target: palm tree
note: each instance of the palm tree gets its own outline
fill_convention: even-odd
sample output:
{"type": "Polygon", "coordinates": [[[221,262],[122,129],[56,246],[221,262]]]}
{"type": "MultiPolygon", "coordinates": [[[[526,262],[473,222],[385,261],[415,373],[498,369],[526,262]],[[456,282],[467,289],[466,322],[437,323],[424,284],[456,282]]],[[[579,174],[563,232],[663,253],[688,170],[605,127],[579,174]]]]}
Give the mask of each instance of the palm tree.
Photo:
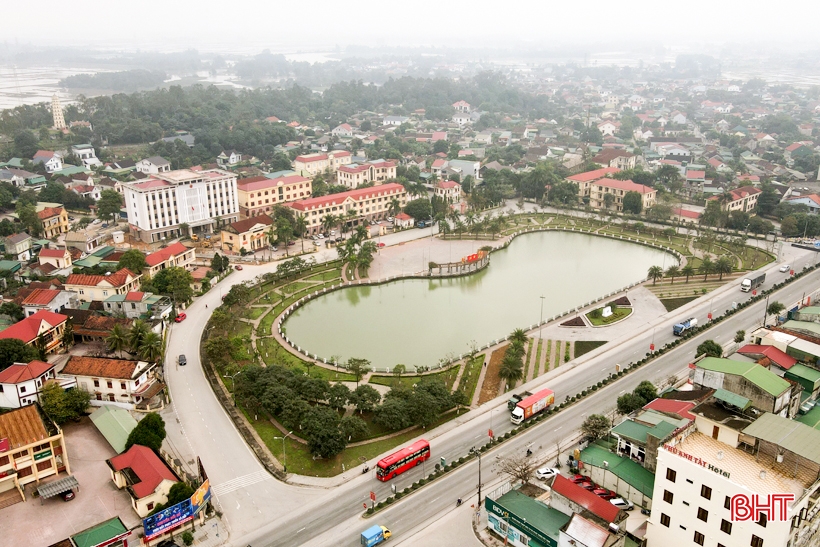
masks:
{"type": "Polygon", "coordinates": [[[325,234],[328,235],[333,227],[338,224],[338,220],[337,216],[331,213],[327,213],[322,219],[322,228],[325,234]]]}
{"type": "Polygon", "coordinates": [[[678,266],[674,265],[673,265],[666,269],[666,276],[671,278],[671,284],[674,284],[674,279],[675,277],[680,275],[680,270],[678,266]]]}
{"type": "Polygon", "coordinates": [[[604,208],[608,210],[609,210],[615,200],[615,196],[610,193],[606,193],[603,198],[604,208]]]}
{"type": "Polygon", "coordinates": [[[471,231],[476,222],[477,218],[476,219],[477,215],[474,211],[468,211],[465,216],[465,219],[468,230],[471,231]]]}
{"type": "Polygon", "coordinates": [[[138,319],[133,324],[128,334],[128,343],[132,353],[137,353],[145,337],[150,330],[147,324],[142,320],[138,319]]]}
{"type": "Polygon", "coordinates": [[[662,267],[657,265],[649,268],[648,271],[648,277],[653,280],[653,285],[655,285],[658,278],[662,278],[664,273],[662,267]]]}
{"type": "Polygon", "coordinates": [[[389,216],[395,216],[401,211],[401,207],[400,202],[397,198],[393,198],[390,203],[388,210],[389,216]]]}
{"type": "Polygon", "coordinates": [[[511,334],[509,338],[511,342],[518,342],[522,344],[526,343],[527,339],[526,332],[520,328],[516,328],[511,334]]]}
{"type": "Polygon", "coordinates": [[[688,283],[688,281],[689,277],[695,275],[696,271],[694,267],[690,264],[688,264],[682,268],[680,273],[686,277],[686,283],[688,283]]]}
{"type": "Polygon", "coordinates": [[[307,228],[307,224],[305,218],[302,216],[296,216],[294,224],[294,232],[300,237],[301,241],[302,252],[304,253],[304,238],[306,234],[307,228]]]}
{"type": "Polygon", "coordinates": [[[268,243],[271,247],[275,245],[277,238],[275,227],[274,225],[271,225],[268,230],[266,236],[268,240],[268,243]]]}
{"type": "Polygon", "coordinates": [[[722,280],[722,275],[732,273],[733,269],[733,265],[732,260],[728,257],[722,255],[714,265],[715,270],[719,275],[719,280],[722,280]]]}
{"type": "Polygon", "coordinates": [[[699,272],[704,274],[704,281],[706,280],[708,275],[714,271],[714,264],[709,256],[705,256],[702,261],[698,268],[699,272]]]}
{"type": "Polygon", "coordinates": [[[154,363],[158,361],[162,355],[162,339],[158,334],[150,330],[144,337],[137,353],[140,358],[150,363],[154,363]]]}
{"type": "Polygon", "coordinates": [[[499,377],[507,383],[507,385],[512,385],[523,378],[523,364],[519,358],[517,359],[512,355],[507,355],[502,361],[498,374],[499,377]]]}
{"type": "Polygon", "coordinates": [[[106,339],[106,344],[109,351],[113,351],[118,353],[120,358],[122,356],[122,352],[128,345],[128,334],[124,327],[119,324],[115,324],[106,339]]]}

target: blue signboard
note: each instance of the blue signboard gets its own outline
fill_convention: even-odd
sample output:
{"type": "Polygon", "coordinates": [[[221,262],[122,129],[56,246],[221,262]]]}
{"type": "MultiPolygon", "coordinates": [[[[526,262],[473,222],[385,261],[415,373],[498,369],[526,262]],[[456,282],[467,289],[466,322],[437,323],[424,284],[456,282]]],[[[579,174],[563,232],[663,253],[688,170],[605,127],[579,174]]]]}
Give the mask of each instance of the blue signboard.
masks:
{"type": "Polygon", "coordinates": [[[156,536],[167,532],[193,519],[193,509],[191,499],[187,499],[182,502],[143,519],[143,524],[145,539],[149,540],[156,536]]]}

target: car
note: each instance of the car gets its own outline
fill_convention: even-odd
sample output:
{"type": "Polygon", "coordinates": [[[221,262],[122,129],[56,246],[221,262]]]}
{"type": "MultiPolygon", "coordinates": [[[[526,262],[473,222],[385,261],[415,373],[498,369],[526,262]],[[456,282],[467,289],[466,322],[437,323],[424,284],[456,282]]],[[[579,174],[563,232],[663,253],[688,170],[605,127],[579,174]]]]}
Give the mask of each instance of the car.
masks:
{"type": "Polygon", "coordinates": [[[379,244],[378,242],[378,247],[381,248],[385,247],[385,243],[381,242],[379,244]]]}
{"type": "Polygon", "coordinates": [[[315,241],[317,241],[319,239],[317,235],[313,235],[315,236],[312,236],[312,240],[315,241]]]}
{"type": "Polygon", "coordinates": [[[537,479],[545,480],[553,478],[559,474],[558,470],[554,468],[550,468],[544,467],[546,468],[541,468],[536,470],[535,475],[537,479]]]}
{"type": "Polygon", "coordinates": [[[74,491],[72,490],[68,490],[58,494],[63,500],[64,501],[69,501],[75,498],[76,496],[74,491]]]}
{"type": "Polygon", "coordinates": [[[579,486],[586,490],[590,491],[590,492],[598,488],[596,484],[592,482],[581,482],[583,483],[579,483],[579,486]]]}
{"type": "Polygon", "coordinates": [[[786,264],[782,266],[781,266],[779,270],[781,272],[788,272],[790,269],[790,265],[786,264]]]}
{"type": "Polygon", "coordinates": [[[108,223],[104,223],[100,226],[103,228],[107,228],[109,227],[108,223]]]}
{"type": "Polygon", "coordinates": [[[295,241],[291,241],[287,243],[287,246],[293,246],[295,245],[295,241]]]}
{"type": "Polygon", "coordinates": [[[183,313],[178,313],[174,320],[175,322],[179,323],[183,321],[187,318],[187,314],[183,313]]]}
{"type": "Polygon", "coordinates": [[[96,219],[92,221],[92,224],[95,225],[102,223],[100,219],[96,219]]]}
{"type": "Polygon", "coordinates": [[[588,481],[588,478],[585,476],[580,474],[576,474],[568,480],[573,483],[576,484],[582,483],[588,481]]]}
{"type": "Polygon", "coordinates": [[[634,504],[630,501],[619,497],[609,500],[610,503],[623,510],[630,511],[634,509],[634,504]]]}
{"type": "Polygon", "coordinates": [[[76,220],[75,217],[71,216],[69,216],[68,219],[70,221],[74,221],[76,220]]]}
{"type": "Polygon", "coordinates": [[[271,250],[274,252],[278,251],[278,247],[277,246],[273,246],[272,245],[271,250]]]}
{"type": "Polygon", "coordinates": [[[390,217],[387,217],[387,221],[392,222],[394,220],[392,216],[388,216],[390,217]]]}
{"type": "Polygon", "coordinates": [[[180,366],[185,366],[187,363],[187,359],[185,355],[184,354],[180,354],[178,358],[178,362],[180,366]]]}
{"type": "Polygon", "coordinates": [[[334,236],[336,234],[335,230],[331,230],[330,233],[331,236],[334,236]]]}
{"type": "Polygon", "coordinates": [[[235,268],[235,270],[242,271],[240,270],[244,270],[243,269],[242,265],[236,265],[235,268]]]}
{"type": "Polygon", "coordinates": [[[619,496],[614,491],[604,488],[598,488],[594,490],[593,489],[593,493],[602,498],[606,500],[610,500],[619,496]]]}
{"type": "Polygon", "coordinates": [[[325,237],[325,235],[321,233],[317,235],[318,239],[324,239],[325,237]]]}

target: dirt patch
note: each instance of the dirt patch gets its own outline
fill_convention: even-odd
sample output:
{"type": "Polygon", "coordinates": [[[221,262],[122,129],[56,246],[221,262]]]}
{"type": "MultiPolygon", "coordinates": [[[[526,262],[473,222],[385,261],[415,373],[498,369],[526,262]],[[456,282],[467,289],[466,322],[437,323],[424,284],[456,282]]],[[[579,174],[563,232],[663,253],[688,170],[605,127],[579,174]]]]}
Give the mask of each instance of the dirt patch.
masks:
{"type": "Polygon", "coordinates": [[[498,374],[503,359],[510,344],[508,344],[496,350],[492,353],[488,367],[481,388],[478,404],[480,405],[487,401],[491,400],[498,396],[500,382],[500,378],[498,374]]]}
{"type": "Polygon", "coordinates": [[[629,297],[623,296],[611,302],[617,306],[631,306],[631,303],[628,298],[629,297]]]}
{"type": "Polygon", "coordinates": [[[560,326],[575,327],[583,327],[587,325],[580,316],[571,319],[560,324],[560,326]]]}

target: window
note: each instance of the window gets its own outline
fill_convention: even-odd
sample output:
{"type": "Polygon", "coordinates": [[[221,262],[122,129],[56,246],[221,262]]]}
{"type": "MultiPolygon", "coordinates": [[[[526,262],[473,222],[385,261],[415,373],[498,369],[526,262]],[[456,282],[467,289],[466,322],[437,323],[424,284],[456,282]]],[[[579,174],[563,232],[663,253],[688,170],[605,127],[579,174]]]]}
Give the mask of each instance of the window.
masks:
{"type": "Polygon", "coordinates": [[[26,392],[26,388],[25,386],[21,386],[20,389],[20,393],[24,393],[26,392]]]}
{"type": "Polygon", "coordinates": [[[724,519],[721,520],[720,530],[725,533],[727,534],[731,534],[732,527],[732,523],[731,522],[724,519]]]}
{"type": "MultiPolygon", "coordinates": [[[[751,547],[763,547],[763,539],[753,534],[752,537],[750,544],[751,547]]],[[[18,474],[19,476],[19,471],[18,474]]]]}
{"type": "Polygon", "coordinates": [[[126,384],[125,382],[121,382],[120,385],[121,390],[126,390],[126,384]]]}
{"type": "Polygon", "coordinates": [[[664,490],[663,498],[664,502],[671,504],[673,503],[673,493],[667,490],[664,490]]]}
{"type": "Polygon", "coordinates": [[[669,516],[665,514],[661,514],[660,521],[660,522],[663,526],[668,527],[670,526],[670,518],[669,516]]]}
{"type": "Polygon", "coordinates": [[[668,468],[666,474],[666,479],[672,482],[676,482],[676,471],[670,468],[668,468]]]}
{"type": "Polygon", "coordinates": [[[706,522],[708,521],[708,512],[706,509],[702,508],[698,508],[697,517],[698,519],[703,521],[706,522]]]}
{"type": "Polygon", "coordinates": [[[147,504],[146,508],[150,511],[151,510],[154,508],[154,502],[150,502],[152,503],[147,504]]]}
{"type": "Polygon", "coordinates": [[[694,531],[694,542],[699,545],[704,545],[705,537],[702,533],[696,531],[695,533],[694,531]]]}
{"type": "Polygon", "coordinates": [[[107,380],[107,386],[109,389],[113,388],[113,383],[110,379],[108,382],[107,380]]]}
{"type": "Polygon", "coordinates": [[[759,525],[765,528],[767,523],[767,518],[766,514],[761,512],[760,514],[759,512],[759,519],[755,522],[759,525]]]}
{"type": "Polygon", "coordinates": [[[98,379],[94,379],[93,381],[94,387],[100,387],[100,384],[98,379]]]}
{"type": "Polygon", "coordinates": [[[708,500],[712,498],[711,497],[712,489],[706,485],[702,485],[701,492],[701,496],[708,500]]]}
{"type": "Polygon", "coordinates": [[[727,509],[731,509],[731,499],[728,495],[727,497],[726,495],[724,503],[724,508],[727,509]]]}

